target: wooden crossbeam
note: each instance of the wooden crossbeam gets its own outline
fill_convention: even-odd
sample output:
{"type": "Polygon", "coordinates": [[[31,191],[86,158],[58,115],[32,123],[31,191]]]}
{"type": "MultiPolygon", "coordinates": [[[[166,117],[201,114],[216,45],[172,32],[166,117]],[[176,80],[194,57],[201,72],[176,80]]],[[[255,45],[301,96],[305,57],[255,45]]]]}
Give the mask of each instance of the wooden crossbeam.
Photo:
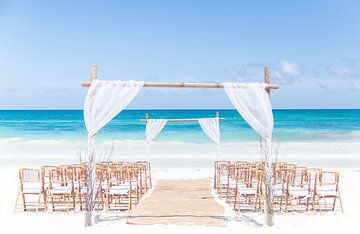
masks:
{"type": "MultiPolygon", "coordinates": [[[[200,119],[193,118],[191,119],[167,119],[167,122],[196,122],[200,119]]],[[[140,119],[140,122],[148,122],[146,121],[150,120],[152,119],[145,120],[147,119],[140,119]]],[[[222,121],[226,119],[224,118],[217,118],[222,121]]]]}
{"type": "MultiPolygon", "coordinates": [[[[191,118],[187,119],[167,119],[167,122],[196,122],[200,119],[198,118],[191,118]]],[[[148,116],[148,113],[145,114],[145,119],[140,119],[140,122],[148,122],[146,121],[150,120],[148,116]]],[[[224,118],[219,118],[219,112],[216,112],[216,117],[214,118],[216,118],[220,121],[222,121],[226,119],[224,118]]]]}
{"type": "MultiPolygon", "coordinates": [[[[223,84],[221,83],[203,83],[183,82],[145,82],[143,87],[156,87],[160,88],[164,87],[173,88],[224,88],[223,84]]],[[[270,83],[270,77],[269,75],[270,71],[268,66],[266,66],[265,69],[265,81],[266,85],[265,89],[267,89],[269,94],[269,89],[279,89],[279,84],[274,84],[270,83]]],[[[91,82],[92,80],[97,79],[97,66],[92,64],[91,69],[91,81],[84,82],[80,83],[82,87],[89,87],[91,86],[91,82]]]]}

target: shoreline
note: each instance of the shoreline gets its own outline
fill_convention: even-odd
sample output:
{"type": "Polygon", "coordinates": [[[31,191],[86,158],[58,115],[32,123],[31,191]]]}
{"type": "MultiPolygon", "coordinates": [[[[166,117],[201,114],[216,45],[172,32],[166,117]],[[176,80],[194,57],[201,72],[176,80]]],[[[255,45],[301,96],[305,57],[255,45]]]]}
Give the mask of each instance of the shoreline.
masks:
{"type": "MultiPolygon", "coordinates": [[[[129,142],[115,141],[113,145],[106,142],[99,142],[96,149],[99,155],[103,154],[105,151],[110,152],[112,146],[111,160],[118,161],[125,161],[148,160],[152,161],[155,167],[211,167],[214,160],[221,160],[240,161],[242,160],[255,161],[261,160],[259,142],[222,143],[219,156],[216,155],[216,146],[212,143],[204,143],[200,144],[196,143],[170,142],[151,142],[148,155],[146,152],[146,146],[144,142],[129,142]]],[[[278,147],[274,144],[274,157],[276,161],[283,161],[317,167],[315,166],[346,168],[360,168],[360,142],[305,142],[281,142],[278,147]]],[[[75,141],[62,141],[43,140],[39,141],[13,142],[0,142],[1,151],[0,154],[0,167],[18,165],[18,166],[35,165],[39,162],[46,164],[61,163],[78,163],[80,160],[85,158],[84,149],[84,145],[80,145],[75,141]]]]}

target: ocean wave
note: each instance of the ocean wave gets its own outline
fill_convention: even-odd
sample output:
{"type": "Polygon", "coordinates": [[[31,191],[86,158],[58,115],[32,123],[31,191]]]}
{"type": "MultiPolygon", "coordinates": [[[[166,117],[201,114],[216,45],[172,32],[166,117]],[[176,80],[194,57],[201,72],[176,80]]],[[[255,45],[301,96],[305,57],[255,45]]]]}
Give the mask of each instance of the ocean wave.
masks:
{"type": "Polygon", "coordinates": [[[359,139],[360,137],[360,131],[355,130],[353,131],[337,131],[319,132],[307,132],[303,135],[307,138],[316,140],[319,139],[327,140],[325,139],[332,140],[340,139],[343,140],[347,140],[345,139],[352,140],[359,139]]]}

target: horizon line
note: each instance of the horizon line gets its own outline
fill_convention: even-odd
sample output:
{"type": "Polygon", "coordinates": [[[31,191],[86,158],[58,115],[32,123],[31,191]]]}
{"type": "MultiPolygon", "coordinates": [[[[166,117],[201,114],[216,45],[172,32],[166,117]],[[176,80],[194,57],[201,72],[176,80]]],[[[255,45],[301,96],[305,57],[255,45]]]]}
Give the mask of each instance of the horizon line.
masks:
{"type": "MultiPolygon", "coordinates": [[[[156,110],[154,111],[161,110],[207,110],[211,111],[222,110],[237,110],[234,108],[208,108],[200,109],[202,108],[197,109],[193,108],[171,108],[167,109],[163,108],[146,109],[136,108],[133,108],[129,109],[125,109],[122,111],[137,111],[156,110]]],[[[274,108],[271,110],[360,110],[360,108],[274,108]]],[[[0,111],[81,111],[84,109],[0,109],[0,111]]]]}

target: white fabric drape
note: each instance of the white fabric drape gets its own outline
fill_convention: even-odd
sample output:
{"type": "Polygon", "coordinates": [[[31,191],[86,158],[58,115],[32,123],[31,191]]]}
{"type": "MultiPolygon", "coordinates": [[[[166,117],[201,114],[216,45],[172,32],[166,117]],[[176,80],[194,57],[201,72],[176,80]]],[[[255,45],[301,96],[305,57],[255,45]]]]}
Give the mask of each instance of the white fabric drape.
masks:
{"type": "Polygon", "coordinates": [[[251,127],[262,137],[266,140],[271,140],[272,130],[273,132],[273,118],[272,109],[268,94],[265,89],[266,84],[252,83],[247,84],[235,83],[224,83],[224,88],[228,96],[232,103],[240,114],[251,127]]]}
{"type": "Polygon", "coordinates": [[[90,136],[94,135],[103,127],[109,122],[127,106],[133,99],[138,93],[143,86],[144,82],[142,81],[101,81],[96,79],[92,81],[92,83],[86,97],[84,105],[84,118],[86,127],[90,136]]]}
{"type": "Polygon", "coordinates": [[[89,172],[86,199],[86,211],[92,221],[94,220],[94,215],[95,197],[98,189],[95,180],[95,168],[96,164],[95,157],[95,137],[97,132],[108,123],[128,105],[138,93],[143,86],[144,82],[142,81],[102,81],[95,79],[97,80],[93,80],[87,94],[84,105],[84,119],[88,134],[88,170],[89,172]]]}
{"type": "Polygon", "coordinates": [[[156,137],[161,131],[164,127],[166,125],[167,121],[166,119],[148,119],[146,125],[146,132],[145,130],[146,140],[147,144],[149,144],[152,140],[156,138],[156,137]]]}
{"type": "Polygon", "coordinates": [[[264,144],[262,146],[262,151],[265,157],[265,173],[266,177],[265,188],[265,212],[266,222],[270,223],[269,218],[272,214],[272,188],[273,178],[271,166],[272,166],[272,133],[274,124],[271,103],[269,97],[265,89],[266,84],[253,83],[249,84],[229,83],[224,83],[224,88],[230,100],[240,114],[253,129],[264,139],[264,144]]]}
{"type": "Polygon", "coordinates": [[[202,129],[208,137],[214,141],[217,145],[217,156],[219,156],[220,144],[220,134],[219,119],[217,118],[201,118],[203,119],[198,119],[198,121],[202,129]]]}

